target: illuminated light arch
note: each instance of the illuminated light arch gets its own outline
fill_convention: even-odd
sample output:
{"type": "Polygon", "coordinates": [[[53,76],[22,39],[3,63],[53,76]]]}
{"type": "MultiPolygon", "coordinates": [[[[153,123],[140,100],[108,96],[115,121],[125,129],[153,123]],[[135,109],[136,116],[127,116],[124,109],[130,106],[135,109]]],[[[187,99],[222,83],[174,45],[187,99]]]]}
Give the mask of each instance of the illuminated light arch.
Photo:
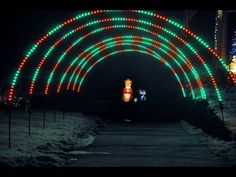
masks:
{"type": "MultiPolygon", "coordinates": [[[[53,34],[57,31],[59,31],[62,27],[67,25],[82,18],[86,17],[90,15],[97,14],[97,13],[118,12],[115,10],[116,11],[111,11],[100,10],[96,11],[93,11],[84,13],[70,19],[66,21],[52,29],[52,30],[37,41],[29,51],[26,56],[21,63],[18,68],[13,78],[12,83],[10,88],[9,99],[10,100],[12,100],[12,98],[14,90],[15,84],[16,86],[17,79],[22,69],[30,56],[37,48],[37,47],[45,41],[53,34]]],[[[204,42],[201,38],[196,36],[188,30],[174,21],[167,18],[159,15],[152,12],[142,11],[132,11],[131,9],[131,12],[143,13],[143,14],[156,17],[157,19],[166,21],[167,22],[172,25],[181,29],[187,34],[188,34],[198,41],[207,48],[210,52],[211,53],[220,60],[220,62],[225,68],[227,71],[227,67],[224,66],[224,63],[222,59],[218,58],[219,57],[214,50],[209,47],[208,48],[208,44],[204,42]]]]}
{"type": "MultiPolygon", "coordinates": [[[[147,40],[149,42],[148,45],[152,45],[156,47],[157,50],[159,48],[155,45],[161,45],[159,46],[163,47],[169,51],[166,51],[162,49],[163,52],[168,55],[173,59],[173,57],[169,55],[169,53],[167,52],[172,52],[175,55],[180,58],[185,65],[185,61],[174,51],[169,48],[165,45],[159,42],[153,40],[149,38],[133,36],[120,36],[118,37],[117,37],[106,39],[97,43],[91,47],[88,48],[91,49],[100,44],[103,43],[113,40],[121,39],[125,41],[127,40],[126,38],[134,40],[135,43],[135,40],[139,39],[138,43],[139,42],[142,42],[147,44],[147,40]],[[139,41],[142,40],[144,41],[139,41]]],[[[73,75],[78,68],[79,66],[80,68],[80,63],[82,63],[86,57],[83,57],[84,59],[80,61],[78,65],[74,71],[70,79],[70,81],[72,80],[73,76],[73,75]]],[[[94,55],[92,54],[96,51],[99,50],[100,47],[96,49],[98,50],[93,50],[92,52],[89,52],[89,55],[94,55]]],[[[82,58],[82,56],[80,53],[79,56],[74,60],[78,60],[78,58],[82,58]]],[[[177,62],[179,61],[173,60],[179,65],[177,66],[181,67],[179,63],[177,62]]],[[[84,54],[86,50],[86,54],[89,50],[87,49],[83,52],[84,54]]],[[[67,88],[68,89],[70,85],[70,83],[68,83],[67,88]]],[[[190,65],[187,65],[189,69],[192,69],[188,66],[190,65]]],[[[181,68],[180,69],[183,71],[183,69],[181,68]]],[[[184,71],[184,75],[186,74],[184,71]]],[[[73,82],[76,83],[76,82],[77,81],[73,82]]],[[[120,41],[115,41],[118,42],[120,41]]],[[[73,62],[74,64],[74,61],[73,62]]],[[[188,78],[187,79],[188,81],[188,78]]]]}
{"type": "MultiPolygon", "coordinates": [[[[159,45],[164,47],[168,50],[172,52],[177,56],[178,56],[178,54],[163,44],[159,42],[155,41],[154,41],[148,38],[142,37],[132,36],[121,36],[117,37],[106,39],[97,43],[91,47],[88,48],[82,52],[84,55],[85,51],[86,51],[87,54],[90,48],[90,50],[92,49],[96,46],[98,48],[96,48],[85,57],[83,57],[83,60],[80,61],[73,73],[75,73],[75,72],[83,61],[87,58],[88,55],[92,55],[95,56],[92,54],[101,48],[101,46],[98,47],[99,44],[108,44],[105,42],[112,41],[113,41],[113,43],[121,42],[117,40],[119,39],[125,42],[127,42],[127,41],[126,37],[127,39],[128,37],[129,41],[137,42],[141,42],[145,44],[152,45],[158,49],[159,48],[155,45],[159,45]],[[149,40],[149,43],[145,41],[146,40],[148,41],[149,40]],[[138,39],[140,40],[137,40],[138,39]]],[[[82,55],[80,53],[79,56],[74,60],[78,60],[78,58],[82,58],[82,55]]],[[[73,74],[71,78],[70,80],[72,80],[73,76],[73,74]]],[[[167,51],[165,51],[163,52],[167,53],[167,51]]],[[[163,49],[161,50],[163,51],[163,49]]],[[[74,61],[73,62],[74,64],[74,61]]],[[[67,88],[68,90],[68,87],[67,88]]]]}
{"type": "MultiPolygon", "coordinates": [[[[221,100],[222,99],[218,88],[215,80],[213,76],[212,75],[211,71],[203,59],[198,53],[191,45],[181,38],[177,36],[173,33],[167,30],[164,31],[166,32],[172,36],[176,38],[183,43],[194,53],[197,58],[202,64],[207,72],[214,87],[216,92],[216,94],[219,100],[221,100]]],[[[89,33],[86,35],[85,36],[87,37],[91,35],[95,32],[98,32],[103,30],[103,28],[99,28],[101,29],[93,30],[95,31],[89,33]]],[[[127,18],[112,18],[110,19],[114,19],[118,21],[120,20],[123,21],[127,20],[127,18]]],[[[138,27],[134,27],[126,25],[123,27],[130,27],[136,29],[143,29],[145,28],[138,27]]],[[[142,23],[150,25],[151,24],[142,20],[141,21],[142,23]]],[[[106,22],[111,20],[108,19],[106,19],[100,22],[106,22]]],[[[132,19],[128,19],[128,21],[136,21],[138,20],[132,19]]],[[[114,26],[110,28],[113,28],[118,26],[122,27],[122,25],[116,25],[114,26]]],[[[159,28],[163,29],[157,25],[152,25],[157,28],[159,28]]],[[[32,82],[30,90],[31,89],[32,91],[32,87],[34,84],[34,82],[32,82]]],[[[158,35],[152,32],[150,33],[158,36],[158,35]]],[[[36,71],[36,75],[38,73],[37,69],[36,71]]],[[[91,22],[90,25],[94,23],[92,22],[91,22]]],[[[110,29],[109,26],[108,29],[110,29]]],[[[139,19],[138,21],[140,21],[139,19]]],[[[148,31],[147,29],[146,31],[148,31]]],[[[70,47],[69,49],[71,49],[70,47]]],[[[30,92],[31,94],[31,91],[30,92]]]]}
{"type": "MultiPolygon", "coordinates": [[[[163,37],[160,36],[162,35],[157,35],[156,33],[151,33],[158,37],[160,37],[160,39],[166,39],[163,37]]],[[[168,41],[166,41],[176,48],[179,53],[180,51],[180,50],[170,42],[168,41]]],[[[72,48],[73,46],[72,44],[66,51],[72,48]]],[[[62,55],[62,57],[64,57],[66,53],[64,52],[62,55]]],[[[88,37],[88,34],[91,34],[91,32],[85,35],[84,36],[88,37]]],[[[199,81],[199,85],[202,85],[200,80],[197,81],[199,81]]],[[[183,55],[186,59],[186,55],[185,57],[181,51],[181,55],[183,55]]],[[[51,73],[49,77],[53,75],[53,73],[51,73]]],[[[97,32],[102,30],[95,30],[97,32]]],[[[49,87],[49,84],[47,84],[47,87],[49,87]]],[[[193,72],[197,73],[196,70],[193,72]]],[[[108,29],[112,27],[107,27],[108,29]]],[[[78,40],[77,41],[73,43],[73,44],[77,42],[78,40]]],[[[150,32],[147,30],[146,30],[146,31],[150,32]]],[[[78,39],[81,40],[81,39],[82,38],[78,39]]],[[[193,68],[193,66],[190,67],[193,68]]],[[[197,77],[199,77],[198,74],[197,77]]],[[[47,91],[44,92],[47,93],[47,91]]],[[[60,59],[61,61],[61,56],[60,59]]],[[[58,66],[54,67],[55,68],[58,66]]]]}
{"type": "MultiPolygon", "coordinates": [[[[78,29],[84,28],[84,27],[92,25],[103,22],[116,21],[125,21],[138,22],[146,24],[151,24],[147,22],[146,21],[129,18],[107,18],[109,19],[104,19],[97,21],[93,21],[81,26],[75,30],[73,30],[68,33],[58,40],[53,46],[52,45],[46,53],[47,57],[49,52],[50,54],[51,50],[52,49],[53,49],[55,44],[59,41],[60,43],[62,38],[63,40],[65,37],[78,29]]],[[[82,37],[78,40],[73,43],[63,54],[63,57],[59,59],[62,60],[66,54],[67,53],[75,46],[75,44],[77,45],[79,41],[80,41],[91,35],[95,32],[103,31],[103,29],[101,28],[88,33],[82,37]]],[[[39,65],[35,72],[33,79],[31,83],[30,92],[31,95],[32,93],[36,78],[40,68],[44,62],[45,61],[45,57],[44,57],[39,64],[39,65]]],[[[163,38],[162,36],[152,32],[153,31],[145,30],[152,34],[156,34],[157,37],[163,38]]],[[[184,42],[184,44],[187,44],[183,39],[178,37],[179,36],[174,36],[175,37],[182,42],[184,42]]],[[[173,36],[173,34],[173,33],[168,30],[166,30],[164,31],[173,36]]],[[[163,30],[160,26],[156,25],[152,25],[155,27],[159,29],[163,30]]],[[[188,48],[189,46],[191,50],[196,52],[193,47],[190,46],[192,45],[188,45],[188,48]]],[[[57,67],[56,65],[55,68],[53,70],[54,72],[57,67]]],[[[203,94],[205,95],[205,91],[203,89],[203,94]]],[[[139,28],[140,30],[145,29],[143,28],[139,28]]],[[[57,62],[57,66],[59,63],[61,62],[57,62]]],[[[47,84],[47,87],[49,87],[49,84],[47,84]]],[[[199,83],[201,85],[202,85],[200,81],[199,83]]],[[[47,93],[47,91],[44,92],[47,93]]],[[[168,39],[167,41],[169,42],[168,39]]],[[[48,80],[50,80],[49,78],[48,80]]],[[[207,96],[203,96],[205,97],[207,96]]],[[[198,57],[199,59],[199,56],[198,57]]]]}
{"type": "MultiPolygon", "coordinates": [[[[152,50],[151,50],[146,47],[142,45],[138,45],[134,43],[128,43],[128,41],[124,41],[121,43],[117,43],[113,44],[115,43],[110,43],[110,46],[109,44],[98,52],[93,55],[93,56],[88,59],[84,65],[85,66],[89,59],[90,59],[95,56],[97,56],[95,55],[103,51],[103,49],[105,50],[110,48],[113,47],[126,45],[140,47],[146,49],[147,49],[147,51],[154,53],[154,54],[160,58],[161,58],[162,61],[164,61],[164,63],[168,63],[169,67],[170,65],[167,61],[160,57],[157,53],[152,50]]],[[[78,76],[77,78],[76,76],[75,83],[77,83],[78,76]]],[[[80,74],[79,72],[77,76],[80,74]]],[[[80,71],[82,71],[81,69],[80,71]]],[[[180,78],[179,76],[178,78],[180,78]]],[[[75,85],[74,86],[75,88],[75,85]]]]}
{"type": "Polygon", "coordinates": [[[124,49],[122,50],[118,50],[108,54],[107,55],[102,57],[93,64],[86,72],[82,77],[81,82],[81,86],[86,76],[96,64],[97,64],[101,61],[108,57],[113,55],[116,54],[124,52],[135,52],[144,53],[149,55],[155,58],[156,59],[157,59],[168,67],[174,74],[180,86],[183,96],[186,97],[186,94],[184,88],[178,75],[175,71],[169,64],[169,63],[162,59],[160,59],[160,56],[155,55],[157,54],[149,53],[149,52],[144,50],[130,49],[124,49]]]}
{"type": "MultiPolygon", "coordinates": [[[[132,38],[126,39],[125,38],[128,36],[119,36],[120,40],[111,42],[110,43],[106,43],[102,46],[100,46],[94,50],[93,51],[95,52],[91,52],[92,56],[84,63],[82,67],[79,67],[80,69],[75,79],[73,89],[74,90],[76,82],[77,84],[78,77],[80,74],[82,70],[88,62],[88,61],[94,57],[99,53],[106,49],[109,49],[110,47],[123,45],[127,44],[125,45],[142,46],[134,43],[141,43],[144,45],[148,45],[153,47],[156,49],[159,47],[155,45],[154,44],[139,40],[129,40],[132,38]],[[121,41],[121,37],[125,37],[122,39],[121,41]],[[133,44],[130,44],[131,43],[133,44]],[[99,52],[96,52],[97,51],[99,52]]],[[[166,51],[164,49],[160,48],[161,51],[167,55],[168,55],[169,59],[170,57],[180,69],[185,77],[185,78],[190,86],[191,91],[193,99],[195,99],[195,96],[190,79],[189,80],[188,76],[185,71],[181,66],[177,60],[175,60],[173,56],[166,51]]],[[[105,40],[106,42],[118,39],[118,37],[114,38],[110,38],[110,40],[108,39],[105,40]]],[[[81,62],[82,65],[82,59],[74,71],[73,74],[77,72],[78,67],[81,62]]],[[[82,57],[84,58],[83,60],[87,59],[87,58],[90,54],[86,55],[88,56],[82,57]]],[[[59,92],[60,92],[60,88],[56,91],[59,92]]],[[[96,44],[101,44],[101,42],[100,42],[96,44]]],[[[165,61],[164,59],[161,60],[165,61]]],[[[158,55],[157,52],[156,55],[158,55]]],[[[71,77],[70,81],[72,79],[71,77]]],[[[139,39],[141,38],[140,36],[139,39]]],[[[98,45],[93,45],[96,46],[98,45]]],[[[171,66],[170,63],[169,65],[171,66]]]]}
{"type": "MultiPolygon", "coordinates": [[[[90,67],[82,77],[80,83],[80,88],[82,85],[84,80],[87,75],[95,66],[97,64],[103,60],[107,58],[112,55],[124,52],[138,52],[147,54],[157,59],[160,57],[152,54],[154,53],[149,53],[149,52],[142,50],[128,49],[124,49],[122,50],[118,50],[108,54],[104,56],[99,59],[91,66],[90,67]]],[[[183,96],[186,97],[186,92],[185,94],[184,88],[177,74],[173,68],[166,62],[163,62],[162,58],[161,60],[158,60],[164,63],[162,64],[165,64],[174,74],[179,84],[182,91],[183,96]]]]}
{"type": "MultiPolygon", "coordinates": [[[[170,66],[174,72],[174,73],[177,77],[175,78],[178,78],[178,82],[180,82],[182,92],[184,97],[186,97],[186,93],[180,78],[177,73],[170,64],[169,62],[168,62],[163,58],[156,52],[143,45],[139,45],[132,42],[133,43],[128,43],[128,41],[124,41],[116,43],[115,44],[115,45],[111,43],[110,44],[106,44],[106,46],[97,53],[103,52],[102,51],[113,47],[122,46],[127,46],[125,45],[139,47],[147,50],[148,53],[158,57],[158,60],[165,64],[166,63],[167,63],[169,68],[170,66]]],[[[191,91],[193,99],[195,99],[195,95],[193,89],[192,90],[192,85],[184,69],[180,66],[178,62],[175,63],[181,68],[179,69],[183,72],[186,79],[191,88],[191,91]]],[[[81,87],[82,82],[82,78],[84,78],[85,77],[81,77],[81,79],[79,83],[77,91],[79,92],[81,87]]],[[[79,72],[75,79],[75,83],[77,83],[78,77],[80,73],[81,72],[79,72]]],[[[90,58],[89,58],[83,66],[85,66],[89,59],[90,59],[96,55],[96,53],[90,58]]],[[[92,69],[89,69],[84,72],[87,73],[92,69]]],[[[174,61],[174,59],[170,54],[169,57],[171,57],[174,61]]],[[[94,66],[96,65],[91,65],[94,66]]],[[[137,42],[136,40],[135,42],[137,42]]],[[[80,71],[82,71],[81,69],[80,71]]],[[[75,88],[75,85],[74,86],[75,88]]]]}
{"type": "MultiPolygon", "coordinates": [[[[45,60],[45,58],[43,58],[43,59],[40,63],[38,68],[37,69],[35,73],[37,74],[39,70],[39,69],[42,65],[45,60]]],[[[33,81],[31,87],[31,89],[30,94],[32,91],[32,87],[34,84],[35,78],[34,80],[35,76],[33,79],[33,81]]],[[[49,52],[51,49],[50,47],[49,52]]]]}
{"type": "MultiPolygon", "coordinates": [[[[84,54],[86,52],[88,52],[87,48],[86,50],[83,50],[85,51],[81,53],[84,54]]],[[[77,59],[82,56],[81,55],[80,53],[79,57],[75,58],[77,59]]],[[[75,59],[72,63],[72,64],[75,63],[75,59]]],[[[67,68],[66,72],[66,74],[68,70],[67,68]]],[[[149,39],[147,38],[142,38],[145,39],[149,39]]],[[[152,41],[155,42],[157,41],[152,41]]],[[[160,44],[163,45],[165,44],[160,44]]],[[[170,48],[169,50],[171,50],[170,48]]],[[[65,76],[64,74],[63,76],[65,76]]],[[[173,51],[173,50],[172,49],[172,51],[173,51]]],[[[70,69],[70,68],[69,67],[69,69],[70,69]]],[[[64,77],[63,78],[64,80],[64,77]]]]}

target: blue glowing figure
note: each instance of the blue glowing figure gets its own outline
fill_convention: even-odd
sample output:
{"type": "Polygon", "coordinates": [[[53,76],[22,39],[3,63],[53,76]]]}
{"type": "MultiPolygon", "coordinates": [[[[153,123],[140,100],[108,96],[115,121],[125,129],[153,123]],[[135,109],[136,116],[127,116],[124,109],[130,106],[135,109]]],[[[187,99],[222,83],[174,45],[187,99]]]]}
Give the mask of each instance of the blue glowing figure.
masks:
{"type": "Polygon", "coordinates": [[[139,89],[140,100],[144,102],[145,100],[146,102],[146,90],[143,90],[139,89]]]}

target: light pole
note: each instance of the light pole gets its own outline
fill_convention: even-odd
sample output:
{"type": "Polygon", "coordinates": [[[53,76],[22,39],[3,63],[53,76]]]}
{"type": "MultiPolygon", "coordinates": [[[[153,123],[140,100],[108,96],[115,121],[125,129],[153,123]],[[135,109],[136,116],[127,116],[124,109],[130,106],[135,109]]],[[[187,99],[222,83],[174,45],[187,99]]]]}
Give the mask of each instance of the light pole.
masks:
{"type": "Polygon", "coordinates": [[[221,113],[221,117],[224,125],[224,118],[223,111],[224,107],[223,106],[223,102],[221,101],[220,100],[219,105],[221,113]]]}
{"type": "Polygon", "coordinates": [[[56,96],[58,95],[55,95],[53,100],[54,108],[54,124],[56,121],[56,96]]]}
{"type": "MultiPolygon", "coordinates": [[[[45,105],[44,105],[44,108],[43,108],[43,129],[45,129],[45,122],[46,122],[46,111],[45,111],[45,105]]],[[[44,103],[45,104],[45,103],[44,103]]]]}
{"type": "Polygon", "coordinates": [[[28,134],[30,137],[31,133],[31,108],[30,97],[28,101],[27,100],[27,104],[26,107],[27,105],[28,119],[28,134]]]}

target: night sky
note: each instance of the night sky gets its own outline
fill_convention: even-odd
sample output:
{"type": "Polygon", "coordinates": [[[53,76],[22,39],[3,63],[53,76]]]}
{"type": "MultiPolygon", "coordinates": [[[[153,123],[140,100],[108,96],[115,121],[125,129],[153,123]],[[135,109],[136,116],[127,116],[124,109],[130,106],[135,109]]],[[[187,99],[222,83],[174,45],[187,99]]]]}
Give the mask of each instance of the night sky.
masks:
{"type": "MultiPolygon", "coordinates": [[[[126,53],[111,57],[115,60],[108,60],[98,65],[90,74],[84,82],[83,93],[80,97],[92,99],[118,99],[118,98],[123,87],[123,80],[128,77],[134,80],[134,88],[143,88],[148,90],[148,96],[163,99],[167,97],[170,98],[176,98],[181,97],[181,93],[177,81],[169,70],[158,62],[151,60],[151,57],[143,54],[135,53],[126,53]]],[[[1,68],[0,77],[0,83],[5,86],[10,83],[10,78],[27,50],[36,40],[56,24],[78,13],[78,11],[1,11],[0,14],[1,22],[1,26],[0,30],[1,34],[1,57],[0,64],[1,68]]],[[[214,36],[214,27],[215,11],[198,11],[196,15],[193,18],[190,24],[192,31],[201,36],[213,46],[214,36]]],[[[158,11],[159,13],[182,23],[183,19],[183,11],[158,11]]],[[[233,30],[236,29],[236,25],[235,21],[236,17],[235,13],[229,15],[228,45],[230,46],[232,39],[233,30]]]]}

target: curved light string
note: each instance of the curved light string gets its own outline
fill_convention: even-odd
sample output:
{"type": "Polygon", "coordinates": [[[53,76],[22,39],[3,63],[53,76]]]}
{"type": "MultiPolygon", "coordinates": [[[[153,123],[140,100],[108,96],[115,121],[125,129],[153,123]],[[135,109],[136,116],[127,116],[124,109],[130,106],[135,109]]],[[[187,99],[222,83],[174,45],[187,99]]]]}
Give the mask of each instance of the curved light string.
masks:
{"type": "MultiPolygon", "coordinates": [[[[89,55],[91,55],[101,47],[97,48],[91,52],[88,51],[94,48],[100,44],[110,41],[120,39],[120,40],[123,39],[135,40],[139,39],[138,43],[139,42],[142,42],[152,46],[159,50],[157,46],[155,45],[161,45],[159,46],[163,47],[174,54],[178,57],[180,58],[180,56],[174,51],[169,48],[165,45],[159,42],[153,40],[149,38],[133,36],[119,36],[117,37],[106,39],[95,44],[83,51],[82,54],[90,52],[89,53],[89,55]],[[147,42],[148,40],[148,44],[147,42]],[[143,41],[140,41],[141,40],[143,41]]],[[[78,62],[79,58],[83,58],[79,63],[76,68],[73,72],[72,76],[70,77],[70,81],[71,81],[74,75],[75,71],[79,68],[81,64],[87,57],[82,57],[82,56],[80,53],[79,56],[75,58],[72,62],[73,63],[78,62]]],[[[182,68],[181,66],[178,61],[174,61],[181,67],[180,69],[182,70],[182,68]]],[[[168,52],[167,51],[161,48],[163,52],[168,54],[168,52]]],[[[68,89],[70,85],[70,83],[68,83],[67,88],[68,89]]],[[[183,64],[184,63],[186,62],[182,60],[183,64]]],[[[66,77],[63,77],[63,81],[65,78],[66,77]]],[[[64,73],[63,76],[65,76],[64,73]]],[[[60,89],[61,88],[57,89],[60,90],[60,89]]],[[[190,67],[189,69],[191,69],[190,67]]]]}
{"type": "MultiPolygon", "coordinates": [[[[103,13],[121,12],[122,11],[113,10],[109,11],[111,10],[105,11],[107,10],[96,10],[98,11],[94,11],[83,13],[68,20],[58,25],[50,31],[37,41],[27,53],[23,60],[20,64],[15,74],[14,75],[10,89],[10,91],[8,99],[11,100],[12,100],[12,98],[15,86],[19,75],[21,71],[28,59],[35,51],[38,47],[41,44],[47,40],[53,34],[58,31],[63,27],[72,23],[73,22],[88,16],[96,14],[103,13]]],[[[227,71],[228,71],[227,65],[223,65],[225,64],[222,59],[219,58],[219,57],[213,49],[209,47],[209,45],[203,40],[178,23],[175,22],[175,21],[159,15],[155,13],[146,11],[142,11],[138,10],[139,11],[132,10],[128,12],[131,12],[140,13],[151,16],[155,17],[156,19],[163,20],[174,26],[179,28],[183,30],[182,31],[191,36],[199,42],[209,50],[210,52],[211,53],[220,60],[220,62],[227,71]]]]}
{"type": "MultiPolygon", "coordinates": [[[[207,72],[214,87],[218,98],[220,100],[222,100],[221,95],[217,86],[215,79],[212,74],[211,70],[210,70],[208,65],[207,65],[203,59],[193,47],[188,43],[181,38],[177,36],[172,32],[166,30],[165,29],[165,33],[167,31],[167,33],[176,38],[183,43],[194,53],[197,58],[202,64],[207,72]]],[[[115,20],[120,21],[118,20],[124,21],[128,20],[129,21],[135,21],[135,19],[119,18],[112,18],[112,20],[115,20]]],[[[136,27],[131,27],[130,25],[131,28],[140,29],[145,31],[144,28],[136,27]]],[[[95,30],[87,34],[90,34],[85,37],[87,37],[95,32],[97,32],[97,30],[95,30]]],[[[149,24],[151,23],[147,22],[141,20],[142,23],[151,25],[149,24]]],[[[122,27],[122,25],[114,25],[113,28],[120,27],[118,26],[122,27]]],[[[104,29],[99,27],[98,32],[104,29]]],[[[157,25],[152,25],[155,26],[157,28],[161,28],[157,25]]],[[[103,21],[110,21],[110,19],[106,19],[103,21]]],[[[129,27],[129,25],[125,25],[124,28],[129,27]]],[[[93,24],[92,22],[91,24],[93,24]]]]}
{"type": "Polygon", "coordinates": [[[103,60],[113,55],[124,52],[137,52],[147,54],[162,62],[164,64],[173,72],[180,86],[183,96],[186,97],[186,94],[183,86],[179,77],[178,78],[178,74],[175,71],[169,64],[169,63],[162,59],[160,59],[160,56],[156,55],[154,51],[151,51],[151,53],[147,52],[149,51],[138,49],[140,50],[132,49],[125,49],[121,50],[117,50],[106,55],[97,60],[85,73],[82,77],[80,82],[80,86],[81,86],[84,80],[87,75],[91,70],[94,66],[103,60]]]}
{"type": "MultiPolygon", "coordinates": [[[[212,83],[215,88],[216,93],[219,100],[221,99],[221,96],[219,90],[218,90],[216,82],[209,68],[206,64],[202,58],[192,46],[181,38],[180,38],[173,33],[172,32],[168,32],[168,34],[172,34],[170,35],[176,38],[185,44],[197,57],[203,65],[205,69],[209,75],[211,79],[212,83]]],[[[32,90],[35,83],[35,80],[37,76],[39,70],[45,60],[44,61],[44,57],[43,59],[39,65],[40,65],[36,70],[34,75],[33,80],[31,84],[30,90],[30,94],[32,94],[32,90]]],[[[127,25],[115,25],[111,28],[122,27],[129,28],[140,29],[144,31],[149,31],[144,29],[145,28],[137,27],[135,25],[135,27],[127,25]]],[[[95,32],[103,30],[105,28],[101,28],[97,29],[92,32],[88,33],[89,34],[85,36],[87,37],[91,35],[95,32]]],[[[120,20],[122,21],[126,21],[127,19],[125,18],[112,18],[118,21],[120,20]]],[[[133,21],[136,19],[128,19],[128,22],[129,21],[133,21]]],[[[157,28],[159,27],[157,25],[153,25],[157,28]]],[[[108,19],[104,21],[109,21],[109,19],[108,19]]],[[[49,50],[50,53],[51,49],[51,47],[49,50]]],[[[153,34],[153,32],[150,33],[153,34]]],[[[142,22],[143,24],[143,21],[142,22]]]]}
{"type": "MultiPolygon", "coordinates": [[[[147,25],[150,25],[151,23],[147,21],[142,20],[138,20],[134,18],[106,18],[106,19],[91,21],[93,22],[89,22],[84,25],[78,27],[74,30],[71,30],[71,31],[67,33],[51,46],[39,64],[38,67],[34,73],[34,76],[32,80],[29,92],[31,95],[33,92],[33,90],[37,76],[41,67],[45,60],[55,47],[60,42],[75,32],[78,32],[78,30],[82,29],[89,26],[94,25],[98,23],[101,23],[113,21],[121,21],[136,22],[147,25]]],[[[79,42],[93,34],[97,33],[98,32],[103,31],[103,28],[100,28],[88,33],[77,40],[68,48],[65,51],[57,62],[56,66],[53,68],[52,72],[49,77],[47,87],[49,87],[50,81],[51,80],[50,77],[52,78],[52,76],[55,71],[60,63],[69,51],[71,51],[74,46],[78,45],[79,42]]],[[[180,38],[170,31],[165,29],[164,32],[167,32],[165,33],[170,34],[175,37],[182,42],[184,42],[184,44],[188,44],[181,38],[180,38]]],[[[155,33],[154,34],[160,38],[163,38],[166,42],[170,43],[171,42],[162,36],[155,33]]],[[[153,34],[153,32],[149,30],[139,27],[139,30],[146,31],[153,34]]],[[[154,27],[160,30],[163,30],[163,28],[158,25],[155,25],[153,24],[154,27]]],[[[195,50],[194,49],[189,43],[189,45],[191,48],[191,50],[195,50]]],[[[203,94],[205,94],[205,92],[203,89],[203,94]]],[[[198,83],[201,84],[201,82],[198,83]]],[[[44,92],[47,93],[47,91],[44,92]]]]}
{"type": "MultiPolygon", "coordinates": [[[[80,38],[71,45],[72,46],[68,47],[66,51],[70,50],[76,45],[72,45],[74,44],[78,44],[79,43],[76,43],[85,37],[87,37],[93,33],[99,32],[103,30],[109,29],[111,28],[126,27],[128,26],[123,26],[118,25],[114,26],[109,26],[104,28],[100,28],[93,31],[87,34],[80,38]]],[[[181,52],[181,55],[184,56],[185,59],[186,57],[180,49],[179,49],[175,46],[169,41],[165,38],[158,34],[150,31],[143,28],[138,28],[138,30],[140,30],[151,33],[152,35],[157,36],[157,37],[165,42],[166,42],[177,49],[178,52],[181,52]]],[[[199,77],[198,74],[192,65],[191,63],[190,66],[192,69],[195,76],[196,74],[195,78],[196,78],[198,82],[198,85],[201,85],[202,88],[202,84],[200,80],[201,79],[197,79],[199,77]]],[[[54,74],[52,71],[49,77],[47,87],[49,87],[49,82],[50,84],[51,79],[54,74]]],[[[68,52],[64,52],[61,56],[58,61],[62,61],[62,60],[65,56],[67,53],[68,52]]],[[[55,71],[57,67],[59,62],[57,62],[57,63],[54,67],[53,71],[55,71]]],[[[205,92],[204,89],[202,89],[202,92],[205,96],[205,92]]],[[[191,62],[188,59],[187,58],[187,64],[191,62]]],[[[131,29],[136,27],[129,26],[127,27],[132,27],[131,29]]],[[[47,90],[49,89],[46,89],[45,93],[47,93],[47,90]]],[[[67,69],[66,73],[68,71],[67,69]]],[[[106,20],[108,20],[107,18],[106,20]]]]}
{"type": "MultiPolygon", "coordinates": [[[[105,50],[113,47],[122,46],[126,46],[126,45],[130,46],[134,46],[139,47],[145,49],[150,52],[152,52],[160,58],[161,58],[161,60],[167,63],[169,64],[167,65],[171,65],[158,54],[152,50],[148,48],[143,45],[134,44],[137,42],[137,43],[140,41],[136,41],[126,40],[125,41],[121,41],[111,42],[107,44],[102,46],[100,49],[101,50],[96,52],[87,60],[86,61],[81,68],[81,69],[85,67],[85,66],[91,58],[95,57],[96,55],[105,50]]],[[[80,73],[83,70],[80,70],[80,71],[76,77],[75,79],[75,83],[73,87],[73,91],[75,87],[76,82],[77,84],[78,77],[80,73]]],[[[184,70],[181,71],[185,72],[184,70]]],[[[178,78],[180,78],[179,76],[178,78]]],[[[78,90],[79,92],[79,89],[78,90]]]]}
{"type": "MultiPolygon", "coordinates": [[[[91,59],[103,51],[112,47],[128,45],[142,47],[142,48],[146,48],[144,45],[151,46],[157,49],[159,48],[159,50],[167,55],[168,55],[169,59],[170,57],[180,69],[183,73],[190,87],[193,99],[195,99],[195,95],[193,90],[191,82],[186,72],[177,60],[175,60],[175,58],[165,50],[153,44],[154,43],[147,42],[140,40],[135,40],[125,39],[125,38],[121,40],[121,36],[119,40],[114,41],[114,38],[112,42],[108,42],[110,40],[106,40],[108,43],[103,44],[105,45],[100,46],[95,49],[89,54],[87,56],[83,57],[83,61],[80,62],[74,71],[72,75],[73,77],[77,71],[79,67],[80,69],[80,70],[77,75],[74,82],[73,91],[75,88],[75,84],[76,84],[80,74],[82,70],[86,65],[89,61],[91,59]],[[143,45],[138,45],[135,43],[142,43],[143,45]],[[80,64],[84,64],[81,67],[79,66],[80,64]],[[87,61],[83,63],[84,60],[86,60],[87,61]],[[88,56],[89,56],[91,57],[87,59],[88,56]],[[90,56],[91,54],[93,56],[90,56]]],[[[161,57],[163,61],[168,62],[162,58],[164,57],[161,57]]],[[[72,77],[71,77],[69,82],[69,84],[72,79],[72,77]]],[[[80,89],[80,85],[78,88],[78,92],[80,89]]],[[[149,50],[150,52],[154,52],[150,49],[149,50]]],[[[155,53],[155,54],[160,56],[159,54],[155,53]]],[[[59,92],[59,90],[56,91],[59,92]]],[[[171,66],[170,63],[169,65],[171,66]]],[[[67,88],[68,90],[68,87],[67,88]]]]}
{"type": "MultiPolygon", "coordinates": [[[[164,63],[167,63],[169,67],[171,67],[175,72],[173,73],[179,77],[176,78],[179,78],[178,81],[179,82],[182,84],[179,85],[182,85],[181,89],[184,97],[186,97],[186,93],[185,90],[179,76],[177,74],[177,73],[172,67],[169,62],[168,62],[156,52],[153,50],[152,50],[144,45],[139,45],[135,44],[136,42],[139,43],[138,41],[135,41],[133,44],[134,41],[129,41],[132,42],[132,43],[128,43],[126,42],[130,42],[127,40],[123,41],[116,41],[115,44],[112,42],[108,44],[106,44],[104,48],[102,46],[100,50],[93,55],[91,56],[93,57],[98,53],[102,52],[102,51],[113,47],[120,46],[126,46],[126,45],[130,46],[134,46],[139,47],[145,49],[149,52],[154,54],[154,55],[159,57],[160,58],[159,60],[164,63]]],[[[192,90],[192,85],[185,71],[175,59],[170,54],[166,53],[170,58],[174,60],[177,66],[179,66],[185,77],[187,81],[190,86],[191,91],[192,95],[192,98],[195,99],[195,95],[193,89],[192,90]]],[[[82,81],[83,80],[80,80],[77,91],[79,92],[81,87],[82,81]]],[[[75,83],[73,89],[74,89],[76,82],[77,84],[78,77],[80,73],[79,72],[75,79],[75,83]]],[[[81,68],[83,68],[85,66],[89,59],[83,65],[81,68]]],[[[87,73],[92,69],[89,69],[84,72],[87,73]]],[[[162,51],[163,52],[165,50],[160,49],[160,51],[162,51]]],[[[140,42],[141,43],[143,44],[145,43],[140,42]]]]}

